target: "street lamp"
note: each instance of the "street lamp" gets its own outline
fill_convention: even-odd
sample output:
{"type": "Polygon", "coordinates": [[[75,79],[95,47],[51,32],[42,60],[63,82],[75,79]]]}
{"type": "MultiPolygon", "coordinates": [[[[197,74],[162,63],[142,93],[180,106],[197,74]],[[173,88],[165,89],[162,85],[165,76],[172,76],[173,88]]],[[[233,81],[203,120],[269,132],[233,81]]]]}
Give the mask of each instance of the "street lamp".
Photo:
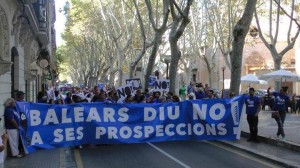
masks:
{"type": "Polygon", "coordinates": [[[222,99],[224,96],[225,82],[224,83],[225,78],[224,77],[225,73],[224,72],[226,68],[226,66],[224,65],[220,68],[222,69],[222,73],[223,79],[222,78],[223,83],[222,94],[222,99]]]}
{"type": "Polygon", "coordinates": [[[171,61],[171,55],[164,55],[163,59],[162,60],[167,66],[166,74],[166,78],[169,79],[169,65],[171,61]]]}

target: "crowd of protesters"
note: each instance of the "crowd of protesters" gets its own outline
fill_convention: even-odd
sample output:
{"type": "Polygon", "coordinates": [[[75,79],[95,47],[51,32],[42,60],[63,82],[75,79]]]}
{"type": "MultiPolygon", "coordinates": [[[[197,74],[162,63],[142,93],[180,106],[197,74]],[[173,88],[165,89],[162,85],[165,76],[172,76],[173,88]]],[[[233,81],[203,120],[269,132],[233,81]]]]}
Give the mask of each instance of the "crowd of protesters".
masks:
{"type": "MultiPolygon", "coordinates": [[[[102,89],[97,86],[90,88],[71,87],[53,88],[50,89],[46,92],[39,92],[37,96],[37,103],[60,104],[68,104],[89,102],[95,102],[118,103],[118,104],[125,103],[154,103],[177,102],[186,100],[203,99],[211,99],[224,97],[220,95],[206,84],[203,87],[202,83],[196,83],[192,82],[187,86],[183,83],[178,90],[178,94],[170,92],[163,92],[151,89],[147,89],[143,90],[139,89],[135,90],[133,94],[125,95],[127,96],[119,99],[117,90],[113,87],[106,87],[102,89]]],[[[1,154],[2,144],[6,144],[6,140],[9,139],[11,151],[14,158],[23,157],[23,152],[19,151],[18,147],[19,141],[18,134],[23,131],[22,128],[22,114],[16,111],[16,101],[20,102],[24,102],[24,92],[20,91],[16,94],[16,99],[10,98],[5,102],[5,126],[7,130],[7,136],[6,134],[1,137],[0,144],[0,160],[1,158],[1,154]]],[[[252,87],[249,91],[249,95],[246,100],[247,110],[247,118],[249,125],[251,136],[248,140],[249,141],[259,142],[257,136],[258,112],[260,111],[260,102],[258,98],[256,98],[257,102],[255,106],[253,106],[254,89],[252,87]]],[[[280,112],[280,117],[275,118],[278,124],[278,129],[277,136],[281,135],[283,140],[285,136],[283,129],[283,125],[285,117],[285,105],[280,112]]],[[[231,98],[236,95],[232,92],[228,93],[228,97],[231,98]]],[[[285,102],[289,102],[287,97],[285,102]]],[[[280,101],[275,101],[274,106],[275,104],[280,101]]],[[[269,88],[268,93],[269,95],[269,88]]]]}
{"type": "Polygon", "coordinates": [[[126,103],[155,103],[174,102],[178,102],[189,99],[209,99],[216,98],[220,97],[206,84],[205,87],[201,84],[197,84],[192,82],[186,88],[185,84],[182,84],[178,95],[171,92],[163,92],[146,89],[144,90],[138,89],[134,91],[134,94],[126,95],[125,99],[121,99],[118,97],[117,90],[113,87],[108,88],[104,89],[100,89],[97,85],[92,88],[81,88],[77,87],[58,89],[51,89],[46,92],[48,93],[39,92],[37,96],[37,103],[62,104],[68,104],[86,102],[96,102],[119,103],[117,104],[126,103]]]}

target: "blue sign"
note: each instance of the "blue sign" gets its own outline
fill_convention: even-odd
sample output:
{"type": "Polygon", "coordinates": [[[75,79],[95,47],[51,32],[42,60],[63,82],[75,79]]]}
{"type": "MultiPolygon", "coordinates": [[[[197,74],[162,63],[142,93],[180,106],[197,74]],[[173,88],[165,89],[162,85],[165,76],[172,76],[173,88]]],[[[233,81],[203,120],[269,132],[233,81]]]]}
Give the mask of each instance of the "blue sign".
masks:
{"type": "Polygon", "coordinates": [[[149,87],[154,87],[156,82],[156,76],[149,76],[149,87]]]}
{"type": "Polygon", "coordinates": [[[98,83],[98,86],[99,90],[103,90],[104,86],[104,83],[98,83]]]}
{"type": "Polygon", "coordinates": [[[27,120],[27,127],[23,138],[27,151],[30,152],[40,149],[46,149],[71,146],[85,144],[107,144],[130,143],[138,143],[153,142],[175,140],[235,140],[240,138],[240,122],[245,96],[238,96],[232,99],[214,99],[192,100],[175,103],[139,104],[120,104],[98,103],[82,103],[67,105],[57,105],[33,103],[22,102],[18,103],[19,109],[24,109],[27,120]]]}
{"type": "Polygon", "coordinates": [[[142,84],[140,79],[139,78],[136,78],[132,79],[128,79],[124,80],[126,81],[126,84],[128,84],[132,85],[134,90],[142,89],[142,84]]]}

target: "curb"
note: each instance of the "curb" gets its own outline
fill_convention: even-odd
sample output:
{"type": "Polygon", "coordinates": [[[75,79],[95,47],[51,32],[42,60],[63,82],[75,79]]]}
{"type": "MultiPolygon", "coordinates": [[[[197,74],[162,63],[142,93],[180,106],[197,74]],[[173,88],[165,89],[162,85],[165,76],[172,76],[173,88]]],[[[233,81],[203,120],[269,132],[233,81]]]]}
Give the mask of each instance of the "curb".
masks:
{"type": "Polygon", "coordinates": [[[272,155],[252,149],[236,143],[233,141],[234,142],[228,141],[218,141],[222,144],[232,147],[237,150],[246,152],[247,153],[253,155],[255,155],[268,161],[273,162],[281,166],[286,167],[292,168],[296,168],[300,166],[299,164],[292,161],[288,161],[286,160],[272,155]]]}
{"type": "MultiPolygon", "coordinates": [[[[293,151],[300,152],[300,144],[295,143],[293,142],[287,141],[283,141],[277,140],[271,137],[265,137],[258,135],[259,140],[262,142],[263,142],[276,146],[282,147],[293,151]]],[[[241,136],[248,138],[250,137],[250,134],[247,132],[242,131],[241,134],[241,136]]]]}

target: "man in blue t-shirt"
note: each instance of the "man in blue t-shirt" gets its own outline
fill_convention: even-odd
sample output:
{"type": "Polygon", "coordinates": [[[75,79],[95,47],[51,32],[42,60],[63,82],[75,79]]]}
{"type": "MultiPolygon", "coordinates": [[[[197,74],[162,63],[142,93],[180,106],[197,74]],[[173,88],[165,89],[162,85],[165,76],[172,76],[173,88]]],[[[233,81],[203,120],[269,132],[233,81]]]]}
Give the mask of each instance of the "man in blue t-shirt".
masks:
{"type": "Polygon", "coordinates": [[[245,100],[246,108],[247,120],[249,125],[250,133],[250,138],[246,141],[250,142],[251,141],[258,143],[259,143],[259,141],[257,137],[258,130],[257,125],[258,127],[258,113],[259,113],[261,109],[261,105],[260,100],[257,96],[254,96],[254,92],[255,92],[254,88],[249,88],[249,96],[247,96],[245,100]]]}
{"type": "Polygon", "coordinates": [[[286,103],[290,101],[291,101],[289,96],[287,94],[287,89],[286,87],[282,87],[279,93],[277,92],[273,92],[272,95],[274,96],[275,100],[274,105],[274,109],[272,110],[278,111],[280,115],[280,117],[275,118],[276,121],[278,125],[277,137],[278,139],[280,135],[282,136],[282,140],[285,140],[285,134],[283,128],[284,123],[286,116],[286,103]]]}

